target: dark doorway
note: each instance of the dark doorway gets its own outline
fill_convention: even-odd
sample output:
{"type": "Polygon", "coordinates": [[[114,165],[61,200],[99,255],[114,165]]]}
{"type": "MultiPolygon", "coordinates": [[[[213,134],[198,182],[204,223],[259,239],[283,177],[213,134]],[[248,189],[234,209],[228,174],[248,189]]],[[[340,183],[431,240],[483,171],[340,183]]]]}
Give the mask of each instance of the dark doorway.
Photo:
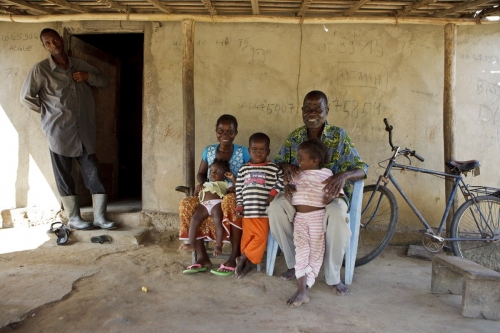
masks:
{"type": "Polygon", "coordinates": [[[142,107],[143,85],[143,56],[144,34],[98,34],[76,35],[79,39],[119,59],[121,63],[119,86],[119,104],[116,135],[118,143],[118,175],[117,179],[118,187],[116,199],[141,199],[142,181],[142,107]]]}

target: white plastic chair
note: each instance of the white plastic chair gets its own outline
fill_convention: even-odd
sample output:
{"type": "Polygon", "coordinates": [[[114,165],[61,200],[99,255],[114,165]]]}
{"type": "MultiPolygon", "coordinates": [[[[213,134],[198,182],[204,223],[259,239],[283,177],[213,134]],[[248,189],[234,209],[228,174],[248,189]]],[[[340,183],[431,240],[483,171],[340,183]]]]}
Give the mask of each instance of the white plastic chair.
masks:
{"type": "MultiPolygon", "coordinates": [[[[358,242],[362,204],[364,181],[362,180],[358,180],[353,183],[353,191],[349,215],[351,232],[352,234],[345,255],[345,284],[350,285],[352,282],[356,257],[358,242]]],[[[273,275],[278,248],[278,244],[269,232],[267,245],[266,268],[266,272],[269,276],[273,275]]]]}

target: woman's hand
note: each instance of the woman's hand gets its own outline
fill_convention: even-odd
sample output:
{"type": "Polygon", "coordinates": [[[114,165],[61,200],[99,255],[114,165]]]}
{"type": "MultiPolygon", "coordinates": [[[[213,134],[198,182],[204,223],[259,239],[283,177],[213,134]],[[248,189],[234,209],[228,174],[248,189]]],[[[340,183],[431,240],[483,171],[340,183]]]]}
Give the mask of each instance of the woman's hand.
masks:
{"type": "Polygon", "coordinates": [[[236,183],[236,180],[233,173],[231,172],[227,172],[223,174],[225,175],[224,176],[228,179],[234,184],[236,183]]]}
{"type": "Polygon", "coordinates": [[[194,194],[196,196],[198,195],[201,190],[202,192],[203,186],[203,184],[198,184],[195,189],[194,194]]]}

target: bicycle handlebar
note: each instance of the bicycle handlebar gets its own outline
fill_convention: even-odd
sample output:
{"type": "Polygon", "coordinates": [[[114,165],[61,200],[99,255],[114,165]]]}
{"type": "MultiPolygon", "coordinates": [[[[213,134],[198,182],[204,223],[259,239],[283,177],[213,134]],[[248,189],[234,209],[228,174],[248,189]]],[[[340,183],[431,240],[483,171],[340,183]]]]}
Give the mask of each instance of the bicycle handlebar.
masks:
{"type": "MultiPolygon", "coordinates": [[[[396,149],[392,141],[392,134],[393,126],[389,124],[387,118],[383,118],[385,119],[383,120],[385,124],[386,125],[385,130],[389,132],[389,143],[393,151],[396,149]]],[[[422,162],[424,162],[424,158],[417,154],[415,150],[411,150],[407,148],[399,152],[401,155],[405,155],[405,156],[409,155],[414,157],[421,161],[422,162]]]]}
{"type": "Polygon", "coordinates": [[[389,132],[389,143],[392,149],[394,150],[394,146],[392,142],[392,132],[393,126],[391,125],[389,125],[387,118],[383,118],[385,119],[383,120],[385,124],[386,125],[385,130],[389,132]]]}

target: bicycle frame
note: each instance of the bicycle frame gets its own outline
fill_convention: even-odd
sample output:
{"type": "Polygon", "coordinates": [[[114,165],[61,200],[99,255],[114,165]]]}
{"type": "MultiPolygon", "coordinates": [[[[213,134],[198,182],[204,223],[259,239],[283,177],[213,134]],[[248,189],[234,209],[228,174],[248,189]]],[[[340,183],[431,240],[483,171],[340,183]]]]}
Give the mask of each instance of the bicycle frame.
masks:
{"type": "MultiPolygon", "coordinates": [[[[369,206],[379,186],[383,182],[386,188],[390,180],[412,210],[426,229],[426,233],[429,234],[441,242],[446,241],[485,241],[481,238],[444,238],[439,236],[443,230],[446,220],[448,216],[455,196],[459,186],[463,195],[474,199],[475,197],[469,190],[467,185],[464,182],[461,174],[454,174],[438,171],[415,167],[408,165],[400,164],[396,163],[396,158],[398,155],[400,147],[394,147],[394,153],[389,162],[383,175],[379,176],[376,186],[368,202],[367,206],[369,206]],[[421,214],[417,208],[412,202],[394,177],[391,172],[394,167],[399,170],[417,172],[427,174],[447,177],[452,178],[454,182],[453,187],[447,202],[445,210],[438,228],[437,234],[421,214]]],[[[480,218],[484,218],[483,213],[479,210],[480,218]]],[[[369,220],[366,224],[370,224],[369,220]]]]}

